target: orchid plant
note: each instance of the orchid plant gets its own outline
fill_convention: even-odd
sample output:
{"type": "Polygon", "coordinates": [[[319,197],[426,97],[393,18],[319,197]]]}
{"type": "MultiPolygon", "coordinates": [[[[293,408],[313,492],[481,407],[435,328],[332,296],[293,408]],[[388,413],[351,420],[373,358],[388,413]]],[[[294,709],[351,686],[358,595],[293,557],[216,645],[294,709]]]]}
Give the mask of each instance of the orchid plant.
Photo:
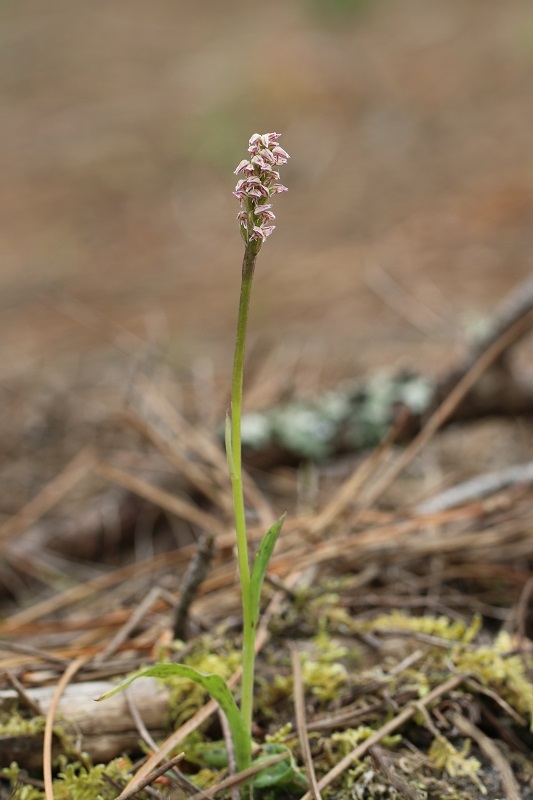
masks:
{"type": "MultiPolygon", "coordinates": [[[[231,392],[231,408],[226,418],[225,443],[232,488],[237,546],[237,557],[241,588],[243,623],[242,646],[242,671],[240,708],[226,683],[220,676],[203,674],[185,664],[160,664],[144,670],[126,679],[99,699],[107,698],[124,688],[139,677],[148,676],[163,678],[173,676],[184,677],[201,685],[217,702],[227,718],[232,737],[237,769],[241,772],[249,768],[252,762],[252,719],[255,664],[255,642],[260,610],[261,591],[267,568],[283,523],[284,517],[275,522],[264,536],[252,565],[250,561],[246,527],[242,466],[241,423],[245,347],[252,285],[257,257],[262,246],[274,230],[271,197],[288,190],[280,182],[279,167],[287,162],[289,155],[278,143],[279,133],[255,134],[249,140],[248,152],[250,157],[241,161],[234,172],[240,177],[233,193],[241,205],[237,216],[244,245],[241,286],[231,392]]],[[[287,759],[277,763],[273,766],[258,773],[253,784],[257,789],[301,781],[302,777],[293,763],[291,755],[287,751],[287,759]]],[[[266,755],[279,754],[280,746],[270,745],[266,755]]],[[[249,783],[245,790],[249,797],[251,789],[249,783]]],[[[264,763],[265,755],[258,762],[264,763]]]]}
{"type": "Polygon", "coordinates": [[[237,184],[234,195],[240,202],[241,209],[237,216],[245,245],[232,382],[231,411],[226,420],[226,449],[233,493],[237,542],[237,550],[243,609],[243,642],[241,700],[241,710],[247,730],[251,731],[256,626],[258,622],[261,585],[283,521],[283,517],[271,527],[264,537],[251,573],[250,568],[246,528],[241,459],[241,422],[244,358],[251,289],[257,257],[263,243],[274,230],[272,206],[268,201],[275,194],[288,191],[279,181],[278,167],[286,163],[289,157],[288,153],[276,143],[281,134],[269,133],[262,135],[254,134],[249,141],[250,159],[241,161],[234,173],[245,175],[237,184]]]}

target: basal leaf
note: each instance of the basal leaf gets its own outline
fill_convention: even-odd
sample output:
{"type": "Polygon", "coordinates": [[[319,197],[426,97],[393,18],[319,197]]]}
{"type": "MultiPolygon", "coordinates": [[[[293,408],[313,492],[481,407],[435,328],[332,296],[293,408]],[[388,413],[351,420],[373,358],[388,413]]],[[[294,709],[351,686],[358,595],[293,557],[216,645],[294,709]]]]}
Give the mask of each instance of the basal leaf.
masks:
{"type": "Polygon", "coordinates": [[[229,688],[223,678],[214,674],[204,674],[187,665],[179,664],[158,664],[125,679],[114,688],[97,699],[102,700],[107,699],[125,688],[140,677],[154,677],[163,679],[170,677],[183,677],[196,683],[206,690],[216,701],[227,718],[232,736],[238,771],[244,770],[249,767],[251,762],[251,742],[241,713],[229,688]]]}

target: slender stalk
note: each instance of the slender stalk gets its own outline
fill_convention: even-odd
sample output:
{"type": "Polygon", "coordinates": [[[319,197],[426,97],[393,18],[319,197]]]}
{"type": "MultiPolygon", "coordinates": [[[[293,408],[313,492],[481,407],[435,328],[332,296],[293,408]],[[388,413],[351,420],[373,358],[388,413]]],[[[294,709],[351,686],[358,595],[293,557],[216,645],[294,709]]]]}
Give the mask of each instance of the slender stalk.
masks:
{"type": "Polygon", "coordinates": [[[249,308],[254,269],[258,249],[255,242],[246,243],[243,263],[241,288],[232,381],[231,402],[231,435],[229,444],[231,455],[228,455],[232,485],[236,530],[238,563],[242,594],[243,628],[242,675],[241,690],[241,710],[247,729],[251,734],[254,674],[255,664],[255,634],[253,616],[250,600],[250,570],[245,515],[244,497],[242,475],[241,437],[241,424],[244,358],[249,308]]]}
{"type": "Polygon", "coordinates": [[[241,712],[245,727],[251,739],[254,674],[255,662],[255,641],[260,589],[268,561],[267,554],[271,552],[282,523],[281,519],[265,534],[266,542],[264,553],[251,572],[246,531],[245,508],[242,476],[241,425],[244,358],[251,291],[256,259],[262,244],[274,230],[272,222],[275,218],[269,201],[273,195],[287,191],[286,187],[276,182],[279,178],[278,167],[287,162],[289,156],[277,142],[281,134],[273,132],[260,135],[256,133],[250,138],[248,150],[251,158],[242,160],[234,173],[243,176],[238,181],[233,193],[240,204],[240,210],[237,216],[241,235],[245,242],[236,342],[232,380],[231,403],[231,419],[226,419],[226,450],[232,486],[237,544],[237,556],[241,587],[243,618],[242,671],[241,692],[241,712]],[[251,590],[252,578],[254,587],[253,598],[251,590]]]}

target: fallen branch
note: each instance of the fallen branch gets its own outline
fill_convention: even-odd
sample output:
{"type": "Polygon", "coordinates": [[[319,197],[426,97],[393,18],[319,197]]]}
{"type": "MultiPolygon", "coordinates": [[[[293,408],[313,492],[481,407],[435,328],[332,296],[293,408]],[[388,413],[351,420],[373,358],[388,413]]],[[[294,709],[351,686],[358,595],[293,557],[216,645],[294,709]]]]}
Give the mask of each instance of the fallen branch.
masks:
{"type": "MultiPolygon", "coordinates": [[[[136,746],[140,738],[135,721],[131,714],[126,697],[122,694],[115,695],[105,703],[96,703],[95,698],[110,689],[114,684],[107,681],[92,681],[68,685],[58,701],[55,716],[55,724],[65,735],[74,737],[77,749],[86,752],[94,763],[109,761],[136,746]]],[[[155,739],[164,734],[163,724],[169,707],[169,692],[155,679],[146,678],[143,683],[133,684],[131,690],[137,707],[145,725],[155,739]]],[[[43,765],[43,734],[0,735],[0,767],[7,766],[14,760],[27,769],[40,769],[43,765]]],[[[49,713],[56,690],[55,686],[26,687],[25,691],[31,701],[37,704],[45,716],[49,713]]],[[[0,690],[0,711],[7,711],[17,703],[19,696],[16,690],[0,690]]],[[[61,745],[57,740],[52,748],[52,758],[62,751],[61,745]]]]}

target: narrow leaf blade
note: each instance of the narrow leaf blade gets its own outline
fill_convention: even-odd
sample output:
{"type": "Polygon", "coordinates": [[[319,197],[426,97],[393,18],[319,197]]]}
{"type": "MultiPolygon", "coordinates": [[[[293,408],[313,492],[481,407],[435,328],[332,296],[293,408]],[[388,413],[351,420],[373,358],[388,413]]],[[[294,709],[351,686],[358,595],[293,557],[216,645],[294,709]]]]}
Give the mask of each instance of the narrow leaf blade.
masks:
{"type": "Polygon", "coordinates": [[[249,767],[251,762],[251,742],[242,715],[230,690],[223,678],[214,674],[204,674],[187,665],[181,664],[160,664],[148,668],[125,679],[112,689],[101,696],[96,700],[104,700],[114,695],[128,686],[134,681],[141,677],[154,677],[163,679],[170,677],[183,677],[196,683],[206,690],[216,701],[227,718],[232,736],[237,766],[240,771],[249,767]]]}
{"type": "Polygon", "coordinates": [[[255,558],[250,581],[250,600],[254,625],[258,622],[261,593],[264,578],[277,540],[286,516],[284,513],[281,518],[274,523],[266,533],[263,538],[255,558]]]}

